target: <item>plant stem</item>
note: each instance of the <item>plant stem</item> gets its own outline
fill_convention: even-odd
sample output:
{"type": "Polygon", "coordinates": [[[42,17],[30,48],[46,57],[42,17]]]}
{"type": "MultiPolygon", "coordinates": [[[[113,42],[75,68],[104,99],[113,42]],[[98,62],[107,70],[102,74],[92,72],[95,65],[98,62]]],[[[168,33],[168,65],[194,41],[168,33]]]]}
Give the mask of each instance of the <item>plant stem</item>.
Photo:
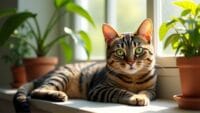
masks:
{"type": "Polygon", "coordinates": [[[38,37],[32,26],[29,22],[30,21],[27,21],[27,25],[30,27],[31,31],[35,38],[36,37],[37,38],[38,37]]]}
{"type": "Polygon", "coordinates": [[[46,51],[48,52],[53,45],[58,41],[66,36],[70,36],[68,34],[65,34],[61,35],[57,37],[46,45],[45,48],[46,51]]]}
{"type": "Polygon", "coordinates": [[[43,36],[43,38],[47,37],[48,35],[48,34],[50,27],[51,24],[56,15],[57,10],[54,10],[54,12],[49,21],[47,26],[45,30],[45,32],[43,36]]]}
{"type": "Polygon", "coordinates": [[[44,43],[46,39],[47,38],[49,33],[53,28],[56,24],[59,18],[60,19],[63,15],[64,17],[65,11],[63,14],[56,16],[58,17],[53,17],[55,18],[53,22],[53,19],[52,22],[51,22],[46,30],[46,35],[44,35],[43,40],[44,43]]]}
{"type": "Polygon", "coordinates": [[[41,36],[41,33],[39,24],[36,18],[37,17],[34,17],[34,21],[36,25],[36,28],[38,33],[38,37],[40,40],[41,36]]]}
{"type": "Polygon", "coordinates": [[[34,50],[35,54],[37,54],[37,50],[34,45],[21,37],[20,38],[18,37],[12,37],[20,40],[21,40],[25,42],[34,50]]]}

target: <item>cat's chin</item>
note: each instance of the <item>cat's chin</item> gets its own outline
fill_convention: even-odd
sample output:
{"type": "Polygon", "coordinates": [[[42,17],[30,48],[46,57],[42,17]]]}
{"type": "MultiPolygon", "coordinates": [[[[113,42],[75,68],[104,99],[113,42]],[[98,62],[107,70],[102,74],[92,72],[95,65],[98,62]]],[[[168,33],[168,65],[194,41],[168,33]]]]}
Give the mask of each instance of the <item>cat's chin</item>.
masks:
{"type": "Polygon", "coordinates": [[[136,74],[138,71],[135,69],[122,69],[121,68],[120,73],[130,75],[136,74]]]}

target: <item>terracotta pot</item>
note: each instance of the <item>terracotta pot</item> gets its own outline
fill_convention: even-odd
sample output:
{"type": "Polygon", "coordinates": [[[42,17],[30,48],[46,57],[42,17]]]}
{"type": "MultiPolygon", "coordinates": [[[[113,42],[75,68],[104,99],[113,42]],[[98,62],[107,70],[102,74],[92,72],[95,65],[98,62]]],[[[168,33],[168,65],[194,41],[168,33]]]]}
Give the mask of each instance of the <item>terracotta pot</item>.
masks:
{"type": "Polygon", "coordinates": [[[182,92],[183,97],[200,97],[200,83],[199,85],[200,81],[200,57],[192,57],[190,58],[181,57],[177,58],[177,65],[179,68],[181,84],[182,92]]]}
{"type": "Polygon", "coordinates": [[[25,67],[23,66],[16,66],[18,67],[14,66],[11,68],[11,69],[13,77],[13,82],[11,84],[12,88],[17,88],[24,84],[25,82],[26,84],[26,74],[25,67]]]}
{"type": "Polygon", "coordinates": [[[46,74],[50,71],[54,69],[55,69],[55,67],[58,62],[58,58],[56,57],[39,57],[37,58],[28,58],[24,59],[25,69],[26,67],[27,79],[29,81],[31,81],[40,77],[46,74]]]}

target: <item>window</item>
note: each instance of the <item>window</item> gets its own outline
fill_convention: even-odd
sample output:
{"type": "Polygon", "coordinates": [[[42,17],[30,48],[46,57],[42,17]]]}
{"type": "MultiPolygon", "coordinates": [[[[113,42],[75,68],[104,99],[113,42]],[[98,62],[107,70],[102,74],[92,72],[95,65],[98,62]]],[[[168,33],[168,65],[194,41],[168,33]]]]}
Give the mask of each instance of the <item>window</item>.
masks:
{"type": "Polygon", "coordinates": [[[121,0],[93,0],[89,1],[89,0],[83,2],[80,0],[76,2],[81,4],[80,5],[84,6],[85,10],[86,8],[95,21],[96,25],[96,29],[91,27],[92,26],[85,26],[86,24],[80,24],[85,22],[83,21],[85,20],[77,19],[77,22],[81,22],[79,23],[79,27],[80,25],[84,26],[82,29],[85,29],[89,34],[91,38],[93,50],[91,55],[91,59],[94,60],[101,59],[105,59],[105,44],[102,32],[102,23],[108,23],[112,25],[118,32],[135,32],[140,24],[142,20],[143,20],[147,17],[146,14],[146,0],[125,0],[127,1],[121,0]]]}

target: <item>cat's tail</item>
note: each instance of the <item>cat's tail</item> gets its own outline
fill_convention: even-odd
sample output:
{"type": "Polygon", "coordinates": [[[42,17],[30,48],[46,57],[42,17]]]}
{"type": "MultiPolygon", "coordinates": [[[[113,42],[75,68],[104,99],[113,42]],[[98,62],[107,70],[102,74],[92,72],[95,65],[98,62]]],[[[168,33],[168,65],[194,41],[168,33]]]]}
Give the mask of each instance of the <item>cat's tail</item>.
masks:
{"type": "Polygon", "coordinates": [[[15,109],[16,113],[31,113],[29,104],[28,100],[28,96],[29,92],[30,92],[32,91],[34,87],[34,83],[32,82],[30,82],[22,86],[18,89],[16,94],[14,95],[13,102],[15,109]]]}

